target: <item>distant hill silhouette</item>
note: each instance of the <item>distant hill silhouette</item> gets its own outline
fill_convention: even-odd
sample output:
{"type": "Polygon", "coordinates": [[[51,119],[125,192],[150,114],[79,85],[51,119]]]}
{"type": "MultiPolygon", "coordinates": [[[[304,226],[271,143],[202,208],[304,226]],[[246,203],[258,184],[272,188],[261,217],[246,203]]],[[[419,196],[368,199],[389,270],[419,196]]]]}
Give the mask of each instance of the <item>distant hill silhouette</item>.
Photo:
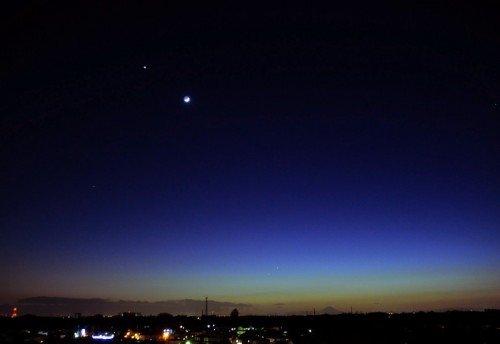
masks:
{"type": "Polygon", "coordinates": [[[316,314],[327,314],[332,315],[344,313],[330,306],[328,306],[323,309],[316,312],[316,314]]]}
{"type": "Polygon", "coordinates": [[[300,311],[296,311],[287,313],[287,315],[291,316],[292,315],[312,315],[315,313],[317,315],[333,315],[342,314],[343,312],[337,309],[330,306],[325,307],[325,308],[317,310],[314,312],[314,310],[300,311]]]}

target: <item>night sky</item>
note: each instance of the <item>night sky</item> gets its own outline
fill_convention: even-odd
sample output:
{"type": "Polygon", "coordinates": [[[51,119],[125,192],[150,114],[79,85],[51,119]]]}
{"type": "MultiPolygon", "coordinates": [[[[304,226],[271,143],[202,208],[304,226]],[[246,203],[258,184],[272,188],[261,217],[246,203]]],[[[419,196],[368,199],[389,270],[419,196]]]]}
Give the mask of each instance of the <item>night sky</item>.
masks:
{"type": "MultiPolygon", "coordinates": [[[[209,300],[245,305],[239,314],[285,314],[333,308],[342,311],[402,311],[500,308],[500,24],[497,5],[492,3],[444,6],[410,2],[404,6],[292,7],[286,3],[263,7],[207,5],[167,2],[107,2],[89,4],[70,1],[59,6],[30,2],[5,7],[1,16],[0,175],[1,276],[0,303],[22,306],[31,297],[144,301],[201,300],[209,300]]],[[[164,309],[173,313],[191,313],[191,309],[164,309]]]]}

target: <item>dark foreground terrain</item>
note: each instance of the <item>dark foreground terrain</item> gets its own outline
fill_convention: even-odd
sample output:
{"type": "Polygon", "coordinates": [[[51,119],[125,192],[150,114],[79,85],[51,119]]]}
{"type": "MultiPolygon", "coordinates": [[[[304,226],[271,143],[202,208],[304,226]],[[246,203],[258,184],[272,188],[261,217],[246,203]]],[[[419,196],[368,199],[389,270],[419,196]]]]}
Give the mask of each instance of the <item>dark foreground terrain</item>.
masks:
{"type": "Polygon", "coordinates": [[[500,343],[500,310],[487,310],[483,312],[444,312],[440,313],[428,312],[394,314],[382,313],[301,316],[276,316],[272,317],[256,316],[202,317],[173,316],[166,314],[155,316],[143,316],[133,313],[125,313],[111,317],[105,317],[100,315],[85,317],[40,317],[27,315],[14,318],[0,317],[0,343],[56,343],[125,342],[167,342],[172,344],[217,343],[231,344],[298,343],[489,343],[500,343]]]}

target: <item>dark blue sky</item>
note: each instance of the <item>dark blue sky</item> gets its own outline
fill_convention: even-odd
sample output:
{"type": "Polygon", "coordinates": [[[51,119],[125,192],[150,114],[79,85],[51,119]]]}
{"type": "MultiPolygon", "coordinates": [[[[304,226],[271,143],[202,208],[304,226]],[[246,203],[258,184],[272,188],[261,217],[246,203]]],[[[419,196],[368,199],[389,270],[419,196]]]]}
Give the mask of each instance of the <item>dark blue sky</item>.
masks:
{"type": "Polygon", "coordinates": [[[53,9],[33,4],[14,5],[6,12],[2,32],[9,49],[2,70],[4,90],[1,100],[1,184],[2,272],[9,280],[0,287],[1,302],[13,304],[22,298],[38,296],[156,301],[203,298],[251,305],[245,312],[258,314],[295,312],[330,306],[340,309],[399,311],[470,307],[485,308],[500,307],[499,165],[499,28],[490,6],[465,8],[417,4],[399,8],[237,8],[155,4],[64,5],[53,9]],[[182,101],[184,94],[193,98],[188,105],[182,101]]]}

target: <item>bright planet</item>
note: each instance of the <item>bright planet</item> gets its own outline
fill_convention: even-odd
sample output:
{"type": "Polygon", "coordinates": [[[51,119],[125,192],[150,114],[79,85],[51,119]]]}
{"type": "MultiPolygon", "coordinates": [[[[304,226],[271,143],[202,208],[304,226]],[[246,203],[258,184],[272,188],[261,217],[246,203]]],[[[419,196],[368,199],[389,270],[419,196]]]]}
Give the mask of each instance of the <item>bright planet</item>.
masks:
{"type": "Polygon", "coordinates": [[[190,101],[190,97],[188,96],[184,96],[183,100],[184,100],[185,103],[189,103],[190,101]]]}

